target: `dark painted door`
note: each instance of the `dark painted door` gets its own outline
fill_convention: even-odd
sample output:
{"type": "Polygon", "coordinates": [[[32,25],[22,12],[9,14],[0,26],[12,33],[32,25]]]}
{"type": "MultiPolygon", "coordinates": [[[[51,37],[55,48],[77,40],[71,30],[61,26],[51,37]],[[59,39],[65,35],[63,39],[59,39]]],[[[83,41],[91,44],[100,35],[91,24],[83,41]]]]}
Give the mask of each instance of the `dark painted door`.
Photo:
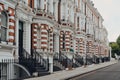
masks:
{"type": "Polygon", "coordinates": [[[22,51],[23,53],[23,22],[21,21],[19,21],[19,56],[22,57],[23,56],[22,51]]]}

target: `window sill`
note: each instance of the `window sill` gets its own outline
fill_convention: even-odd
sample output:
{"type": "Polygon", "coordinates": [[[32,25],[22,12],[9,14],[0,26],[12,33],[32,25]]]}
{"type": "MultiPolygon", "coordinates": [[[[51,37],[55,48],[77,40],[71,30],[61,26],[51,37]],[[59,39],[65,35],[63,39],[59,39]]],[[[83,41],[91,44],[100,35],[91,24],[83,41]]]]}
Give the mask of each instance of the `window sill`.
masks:
{"type": "Polygon", "coordinates": [[[7,44],[7,42],[3,41],[1,41],[1,44],[7,44]]]}
{"type": "Polygon", "coordinates": [[[13,43],[2,41],[1,40],[0,47],[3,48],[11,48],[9,49],[14,48],[16,48],[15,44],[14,46],[13,43]]]}

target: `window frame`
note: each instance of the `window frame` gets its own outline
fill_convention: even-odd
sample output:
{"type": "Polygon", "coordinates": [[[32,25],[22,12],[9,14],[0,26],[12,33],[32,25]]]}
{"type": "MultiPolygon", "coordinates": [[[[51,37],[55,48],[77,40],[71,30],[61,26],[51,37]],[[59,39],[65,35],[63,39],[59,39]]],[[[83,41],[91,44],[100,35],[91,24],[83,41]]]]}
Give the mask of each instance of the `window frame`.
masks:
{"type": "Polygon", "coordinates": [[[2,25],[2,23],[1,21],[0,30],[0,40],[3,42],[7,42],[8,40],[8,35],[9,31],[8,33],[9,26],[9,22],[7,21],[9,21],[9,17],[8,13],[4,10],[2,11],[1,11],[0,17],[2,21],[2,13],[3,12],[4,12],[6,16],[7,19],[6,22],[7,23],[6,26],[2,25]],[[2,40],[1,37],[2,37],[1,34],[2,27],[5,28],[6,28],[6,40],[2,40]]]}
{"type": "Polygon", "coordinates": [[[81,18],[77,17],[77,30],[81,29],[80,28],[80,19],[81,18]]]}

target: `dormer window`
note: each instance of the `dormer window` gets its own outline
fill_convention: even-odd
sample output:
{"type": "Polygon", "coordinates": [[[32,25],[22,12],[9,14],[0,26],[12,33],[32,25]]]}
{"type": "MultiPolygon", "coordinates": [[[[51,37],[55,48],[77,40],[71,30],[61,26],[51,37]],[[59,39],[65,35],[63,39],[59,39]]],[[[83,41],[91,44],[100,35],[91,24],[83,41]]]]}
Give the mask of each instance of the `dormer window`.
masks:
{"type": "Polygon", "coordinates": [[[6,41],[7,39],[7,32],[8,20],[7,13],[3,11],[1,13],[1,24],[0,33],[0,37],[1,41],[6,41]]]}

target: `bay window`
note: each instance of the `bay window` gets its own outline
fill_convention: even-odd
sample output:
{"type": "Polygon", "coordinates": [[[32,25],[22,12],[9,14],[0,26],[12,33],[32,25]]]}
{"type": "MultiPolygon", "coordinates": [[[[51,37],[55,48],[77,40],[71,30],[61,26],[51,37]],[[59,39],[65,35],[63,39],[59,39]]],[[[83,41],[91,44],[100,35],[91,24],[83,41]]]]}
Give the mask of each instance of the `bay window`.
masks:
{"type": "Polygon", "coordinates": [[[2,11],[1,14],[1,22],[0,33],[0,37],[1,41],[6,41],[7,39],[7,32],[8,20],[6,12],[2,11]]]}

